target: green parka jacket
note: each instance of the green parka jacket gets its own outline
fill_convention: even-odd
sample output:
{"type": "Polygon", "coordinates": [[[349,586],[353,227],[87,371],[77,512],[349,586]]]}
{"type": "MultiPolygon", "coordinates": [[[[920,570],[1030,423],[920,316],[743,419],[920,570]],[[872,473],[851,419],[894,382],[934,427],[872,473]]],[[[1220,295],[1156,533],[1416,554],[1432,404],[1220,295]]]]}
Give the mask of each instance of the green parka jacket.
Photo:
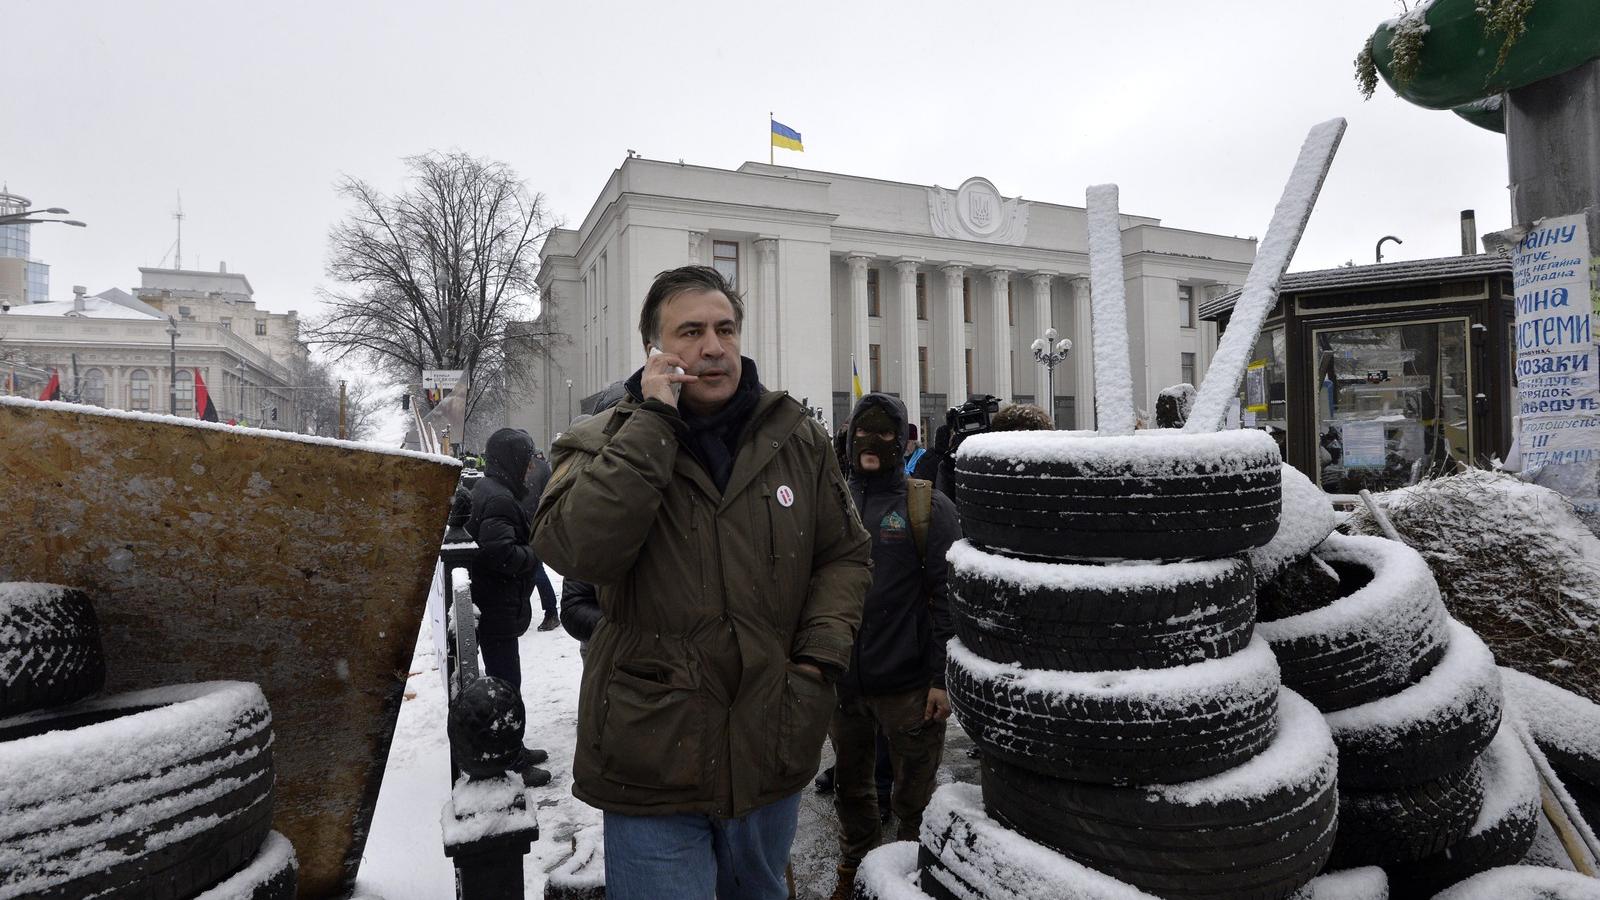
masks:
{"type": "Polygon", "coordinates": [[[631,398],[563,434],[553,445],[554,472],[537,513],[533,543],[540,558],[564,575],[597,584],[602,617],[589,645],[580,694],[573,794],[580,800],[611,812],[642,815],[692,813],[734,818],[797,792],[815,772],[835,699],[833,685],[794,667],[801,658],[837,675],[847,668],[870,577],[870,539],[858,520],[827,434],[783,391],[761,394],[741,439],[725,493],[680,443],[677,434],[686,427],[669,406],[631,398]]]}

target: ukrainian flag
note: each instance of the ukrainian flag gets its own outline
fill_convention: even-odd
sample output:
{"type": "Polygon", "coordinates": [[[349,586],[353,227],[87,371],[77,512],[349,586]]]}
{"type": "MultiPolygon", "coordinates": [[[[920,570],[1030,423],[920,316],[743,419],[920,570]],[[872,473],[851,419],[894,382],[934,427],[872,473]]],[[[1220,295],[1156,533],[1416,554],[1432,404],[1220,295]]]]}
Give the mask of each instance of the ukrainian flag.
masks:
{"type": "Polygon", "coordinates": [[[852,354],[852,381],[853,397],[854,401],[859,401],[863,395],[863,391],[856,362],[852,354]]]}
{"type": "Polygon", "coordinates": [[[772,146],[803,152],[802,137],[800,133],[772,119],[771,124],[771,142],[772,146]]]}

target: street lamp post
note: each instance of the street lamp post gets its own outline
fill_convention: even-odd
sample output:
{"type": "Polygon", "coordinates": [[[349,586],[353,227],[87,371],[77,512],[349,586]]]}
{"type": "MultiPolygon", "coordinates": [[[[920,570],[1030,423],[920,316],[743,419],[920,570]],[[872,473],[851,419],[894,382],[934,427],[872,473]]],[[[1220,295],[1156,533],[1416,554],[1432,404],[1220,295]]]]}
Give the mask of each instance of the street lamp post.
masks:
{"type": "Polygon", "coordinates": [[[242,355],[237,366],[238,371],[239,391],[239,397],[238,412],[235,418],[238,421],[242,421],[244,417],[245,407],[245,387],[246,363],[242,355]]]}
{"type": "Polygon", "coordinates": [[[567,389],[569,412],[569,425],[573,417],[572,399],[573,380],[569,378],[564,381],[567,389]]]}
{"type": "Polygon", "coordinates": [[[176,365],[176,340],[180,334],[174,318],[169,315],[169,324],[166,331],[170,339],[169,372],[169,415],[176,416],[176,383],[175,379],[176,365]]]}
{"type": "Polygon", "coordinates": [[[1055,407],[1054,368],[1065,360],[1072,347],[1072,341],[1064,338],[1057,340],[1057,331],[1052,327],[1047,329],[1043,338],[1036,339],[1031,346],[1034,358],[1047,369],[1047,382],[1048,388],[1047,409],[1053,428],[1056,424],[1055,407]]]}

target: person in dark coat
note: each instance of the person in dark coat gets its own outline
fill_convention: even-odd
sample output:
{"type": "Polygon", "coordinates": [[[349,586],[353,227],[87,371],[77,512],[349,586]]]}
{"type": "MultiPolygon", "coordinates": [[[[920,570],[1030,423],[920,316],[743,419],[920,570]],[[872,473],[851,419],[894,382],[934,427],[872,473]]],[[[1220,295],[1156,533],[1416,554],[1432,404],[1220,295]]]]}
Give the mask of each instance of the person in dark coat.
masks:
{"type": "MultiPolygon", "coordinates": [[[[563,584],[560,607],[560,621],[567,633],[581,642],[580,656],[586,655],[587,645],[600,621],[601,615],[595,586],[578,578],[565,578],[563,584]]],[[[611,382],[596,399],[594,410],[595,415],[610,409],[625,397],[627,389],[624,380],[611,382]]],[[[590,418],[589,413],[573,418],[573,426],[590,418]]]]}
{"type": "MultiPolygon", "coordinates": [[[[521,673],[517,640],[531,624],[531,595],[539,562],[530,545],[531,524],[520,502],[526,493],[525,477],[535,446],[527,432],[503,427],[490,436],[485,448],[486,472],[472,488],[472,512],[465,526],[480,548],[469,569],[472,601],[479,611],[477,637],[486,677],[499,678],[521,693],[521,673]]],[[[545,751],[526,748],[515,766],[530,787],[549,782],[551,774],[533,766],[549,756],[545,751]]]]}
{"type": "MultiPolygon", "coordinates": [[[[525,476],[525,493],[520,502],[530,524],[537,511],[540,499],[551,474],[551,468],[544,454],[536,446],[525,476]]],[[[540,597],[543,618],[538,627],[538,631],[551,631],[559,625],[557,598],[552,584],[543,564],[539,561],[534,568],[534,583],[540,597]]]]}

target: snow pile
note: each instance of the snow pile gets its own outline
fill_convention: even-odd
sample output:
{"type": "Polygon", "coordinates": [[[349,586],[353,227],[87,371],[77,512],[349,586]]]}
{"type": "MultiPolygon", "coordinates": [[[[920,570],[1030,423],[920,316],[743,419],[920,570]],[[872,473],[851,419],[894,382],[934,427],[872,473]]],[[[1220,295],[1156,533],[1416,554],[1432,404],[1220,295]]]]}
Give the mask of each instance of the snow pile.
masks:
{"type": "Polygon", "coordinates": [[[1600,900],[1600,880],[1563,870],[1526,866],[1507,866],[1489,870],[1467,879],[1435,895],[1434,900],[1600,900]]]}
{"type": "Polygon", "coordinates": [[[597,825],[578,829],[572,836],[573,852],[569,857],[549,873],[546,889],[546,897],[581,896],[588,892],[603,896],[604,880],[604,844],[603,827],[597,825]]]}
{"type": "MultiPolygon", "coordinates": [[[[1374,496],[1406,542],[1418,548],[1434,573],[1450,613],[1484,637],[1504,664],[1553,682],[1586,697],[1600,702],[1600,540],[1582,524],[1564,497],[1550,490],[1523,482],[1507,474],[1474,470],[1374,496]]],[[[1358,509],[1346,526],[1361,533],[1378,534],[1381,530],[1364,509],[1358,509]]]]}
{"type": "Polygon", "coordinates": [[[1278,529],[1269,544],[1246,551],[1260,581],[1270,580],[1292,561],[1310,552],[1334,531],[1337,521],[1330,498],[1297,469],[1286,463],[1281,465],[1281,482],[1282,498],[1278,529]]]}
{"type": "Polygon", "coordinates": [[[1187,382],[1162,389],[1158,394],[1156,404],[1156,427],[1178,429],[1183,426],[1191,412],[1196,394],[1196,388],[1187,382]]]}
{"type": "Polygon", "coordinates": [[[1139,561],[1114,562],[1103,565],[1063,563],[1023,560],[981,550],[964,539],[953,544],[946,558],[956,573],[974,579],[1005,584],[1024,593],[1042,589],[1064,592],[1083,591],[1132,594],[1138,597],[1153,591],[1170,591],[1184,585],[1206,586],[1227,578],[1243,564],[1238,558],[1231,558],[1163,564],[1139,561]]]}
{"type": "Polygon", "coordinates": [[[863,859],[857,870],[855,883],[858,891],[878,900],[926,900],[927,896],[917,885],[918,877],[917,861],[919,844],[915,841],[907,840],[883,845],[868,853],[863,859]]]}
{"type": "Polygon", "coordinates": [[[1337,774],[1337,756],[1331,733],[1321,714],[1310,702],[1284,687],[1279,694],[1277,717],[1277,736],[1264,752],[1235,768],[1204,779],[1179,784],[1150,786],[1147,791],[1171,803],[1197,806],[1256,800],[1284,790],[1297,791],[1311,785],[1320,785],[1333,781],[1337,774]]]}
{"type": "Polygon", "coordinates": [[[1085,431],[1033,431],[978,434],[964,440],[956,455],[957,464],[976,457],[1014,461],[1016,476],[1048,478],[1051,472],[1030,472],[1029,466],[1066,464],[1082,470],[1087,474],[1099,472],[1114,476],[1242,472],[1277,469],[1282,463],[1276,443],[1266,432],[1250,429],[1192,435],[1176,430],[1148,430],[1117,436],[1085,431]]]}
{"type": "Polygon", "coordinates": [[[1131,434],[1135,428],[1135,415],[1128,335],[1118,186],[1114,184],[1091,185],[1086,191],[1086,225],[1090,267],[1093,358],[1097,420],[1103,430],[1112,435],[1131,434]]]}
{"type": "MultiPolygon", "coordinates": [[[[937,857],[942,866],[967,883],[984,886],[988,900],[1153,900],[1153,896],[1116,879],[1082,865],[1057,852],[1036,843],[996,823],[983,812],[981,790],[974,784],[948,784],[937,789],[924,813],[921,829],[922,846],[943,848],[937,857]]],[[[957,896],[965,896],[959,885],[946,885],[957,896]]]]}
{"type": "Polygon", "coordinates": [[[1226,657],[1163,669],[1137,669],[1095,672],[1074,672],[1025,668],[1015,663],[1001,663],[986,659],[968,649],[957,637],[951,640],[947,649],[949,661],[980,678],[1004,683],[1010,690],[1135,705],[1142,710],[1185,710],[1196,705],[1212,705],[1225,698],[1237,698],[1245,704],[1278,693],[1281,678],[1277,661],[1265,640],[1256,636],[1244,650],[1226,657]]]}
{"type": "Polygon", "coordinates": [[[441,814],[441,824],[446,846],[456,846],[478,840],[536,828],[538,823],[534,808],[526,802],[526,789],[519,775],[485,779],[470,779],[463,775],[455,784],[450,801],[446,803],[441,814]]]}
{"type": "Polygon", "coordinates": [[[1295,896],[1294,900],[1389,900],[1388,878],[1383,869],[1375,866],[1367,866],[1323,874],[1312,880],[1295,896]]]}
{"type": "Polygon", "coordinates": [[[1433,670],[1409,688],[1379,700],[1327,714],[1325,718],[1337,741],[1354,740],[1382,745],[1394,743],[1418,721],[1434,719],[1453,722],[1470,720],[1474,715],[1499,718],[1502,706],[1499,677],[1493,655],[1478,636],[1459,621],[1448,622],[1449,643],[1445,654],[1433,670]]]}

